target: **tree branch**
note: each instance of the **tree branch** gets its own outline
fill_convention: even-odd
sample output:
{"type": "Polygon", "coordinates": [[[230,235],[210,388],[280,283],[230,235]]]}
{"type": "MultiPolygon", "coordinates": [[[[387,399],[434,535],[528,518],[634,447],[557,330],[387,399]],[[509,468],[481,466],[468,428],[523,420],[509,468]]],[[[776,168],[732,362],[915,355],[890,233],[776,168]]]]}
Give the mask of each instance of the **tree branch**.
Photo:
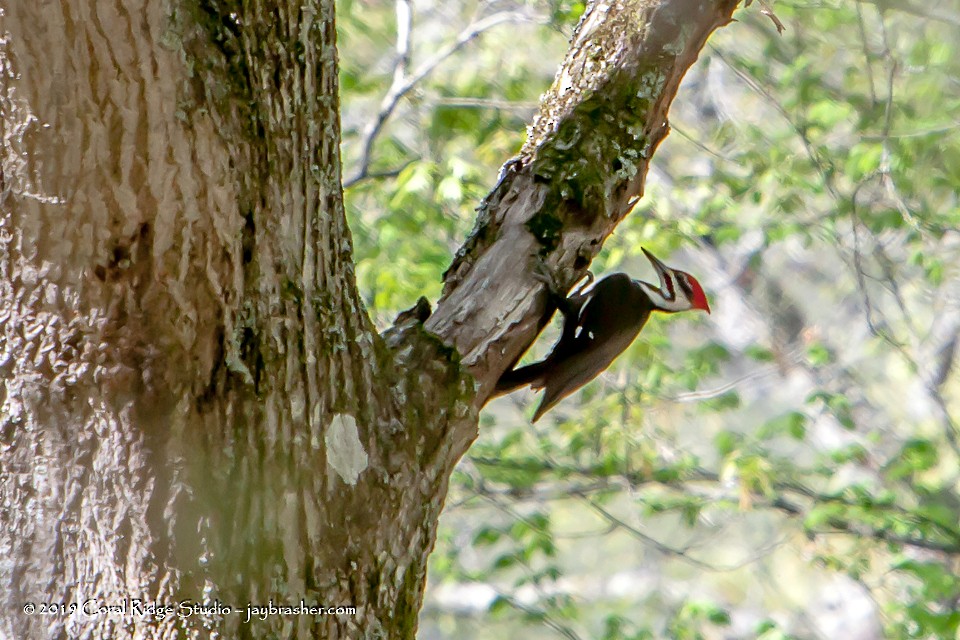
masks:
{"type": "Polygon", "coordinates": [[[539,255],[566,285],[581,277],[605,240],[641,196],[650,158],[669,130],[666,116],[683,76],[696,59],[712,31],[730,22],[737,0],[697,2],[690,0],[604,0],[590,3],[576,30],[570,52],[546,96],[519,157],[505,166],[500,182],[480,205],[476,227],[446,273],[444,293],[426,327],[458,350],[466,367],[480,383],[475,405],[482,407],[500,374],[520,357],[542,328],[547,301],[541,284],[529,274],[533,257],[539,255]]]}

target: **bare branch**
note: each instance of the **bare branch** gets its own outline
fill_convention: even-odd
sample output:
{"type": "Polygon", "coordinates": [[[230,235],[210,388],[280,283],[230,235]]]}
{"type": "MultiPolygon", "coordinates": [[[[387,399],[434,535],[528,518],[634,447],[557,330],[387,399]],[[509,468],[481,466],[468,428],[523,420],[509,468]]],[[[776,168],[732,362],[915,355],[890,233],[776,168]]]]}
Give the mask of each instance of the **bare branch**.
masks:
{"type": "Polygon", "coordinates": [[[761,13],[769,18],[773,22],[777,29],[778,33],[782,35],[786,29],[786,28],[767,3],[763,0],[758,0],[758,2],[761,7],[761,13]]]}
{"type": "Polygon", "coordinates": [[[526,13],[514,11],[499,12],[474,22],[461,32],[454,41],[428,59],[408,76],[407,71],[410,60],[409,52],[412,29],[412,11],[409,0],[397,0],[397,62],[394,68],[393,83],[383,98],[379,111],[374,119],[366,128],[363,135],[363,149],[357,173],[344,182],[344,188],[349,188],[364,179],[371,177],[370,170],[373,146],[384,126],[399,104],[400,100],[445,61],[486,31],[505,23],[532,22],[534,18],[526,13]]]}

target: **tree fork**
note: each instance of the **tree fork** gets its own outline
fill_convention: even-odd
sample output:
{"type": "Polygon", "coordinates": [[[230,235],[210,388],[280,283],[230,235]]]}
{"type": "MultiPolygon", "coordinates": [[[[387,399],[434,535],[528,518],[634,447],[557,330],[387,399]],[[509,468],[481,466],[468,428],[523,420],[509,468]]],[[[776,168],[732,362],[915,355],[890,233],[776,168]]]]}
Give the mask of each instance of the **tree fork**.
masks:
{"type": "Polygon", "coordinates": [[[61,3],[13,2],[3,7],[0,52],[2,143],[0,150],[0,285],[3,476],[3,605],[0,629],[13,637],[142,638],[206,637],[213,626],[225,637],[413,638],[429,557],[452,469],[477,435],[477,414],[498,377],[535,337],[545,304],[536,279],[515,269],[517,262],[541,254],[554,271],[577,277],[641,193],[650,156],[667,132],[666,112],[682,77],[712,31],[728,22],[737,2],[676,0],[590,3],[523,150],[480,209],[477,228],[447,272],[445,291],[433,314],[409,313],[383,336],[377,335],[360,302],[353,274],[352,247],[342,204],[335,30],[332,0],[260,4],[190,0],[175,4],[172,18],[158,0],[112,3],[69,0],[61,3]],[[356,607],[355,615],[272,617],[246,625],[241,614],[146,619],[106,615],[29,616],[22,609],[27,602],[116,604],[132,598],[164,603],[216,601],[232,607],[265,603],[356,607]]]}

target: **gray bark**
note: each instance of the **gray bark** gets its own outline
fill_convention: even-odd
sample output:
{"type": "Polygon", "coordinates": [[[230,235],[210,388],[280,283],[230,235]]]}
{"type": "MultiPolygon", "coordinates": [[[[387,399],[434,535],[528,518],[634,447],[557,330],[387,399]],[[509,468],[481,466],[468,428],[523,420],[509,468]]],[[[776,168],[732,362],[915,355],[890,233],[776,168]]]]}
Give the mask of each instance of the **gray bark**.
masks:
{"type": "Polygon", "coordinates": [[[452,468],[476,436],[478,412],[497,377],[534,338],[544,310],[537,282],[512,267],[538,253],[570,277],[582,271],[642,190],[647,160],[666,133],[666,111],[681,78],[712,30],[726,22],[736,2],[602,2],[590,6],[523,153],[483,205],[477,229],[449,270],[445,293],[425,328],[413,313],[382,336],[375,333],[357,294],[341,193],[335,35],[331,0],[249,6],[193,0],[65,0],[61,3],[6,1],[0,3],[0,372],[1,633],[12,637],[139,638],[234,637],[411,638],[415,633],[429,555],[452,468]],[[354,607],[356,612],[330,615],[273,615],[246,625],[244,605],[299,604],[354,607]],[[193,615],[136,616],[133,602],[209,605],[193,615]],[[242,610],[228,614],[213,610],[216,603],[242,610]],[[88,613],[124,604],[127,612],[88,613]]]}

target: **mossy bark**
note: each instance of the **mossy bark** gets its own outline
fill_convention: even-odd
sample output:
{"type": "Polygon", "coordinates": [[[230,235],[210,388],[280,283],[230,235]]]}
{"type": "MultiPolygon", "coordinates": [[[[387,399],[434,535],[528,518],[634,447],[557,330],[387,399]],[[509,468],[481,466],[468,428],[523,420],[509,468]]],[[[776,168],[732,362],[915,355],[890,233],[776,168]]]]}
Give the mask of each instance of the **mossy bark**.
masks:
{"type": "Polygon", "coordinates": [[[504,166],[500,181],[479,208],[477,227],[446,273],[444,294],[427,326],[452,341],[481,385],[475,405],[484,405],[499,375],[520,357],[542,328],[546,297],[542,284],[532,274],[536,260],[541,260],[568,285],[578,281],[611,232],[642,195],[649,163],[656,149],[669,132],[667,113],[685,74],[714,30],[731,22],[736,0],[614,0],[589,3],[571,42],[571,48],[541,106],[520,155],[504,166]],[[517,263],[529,265],[526,270],[517,269],[517,263]]]}

